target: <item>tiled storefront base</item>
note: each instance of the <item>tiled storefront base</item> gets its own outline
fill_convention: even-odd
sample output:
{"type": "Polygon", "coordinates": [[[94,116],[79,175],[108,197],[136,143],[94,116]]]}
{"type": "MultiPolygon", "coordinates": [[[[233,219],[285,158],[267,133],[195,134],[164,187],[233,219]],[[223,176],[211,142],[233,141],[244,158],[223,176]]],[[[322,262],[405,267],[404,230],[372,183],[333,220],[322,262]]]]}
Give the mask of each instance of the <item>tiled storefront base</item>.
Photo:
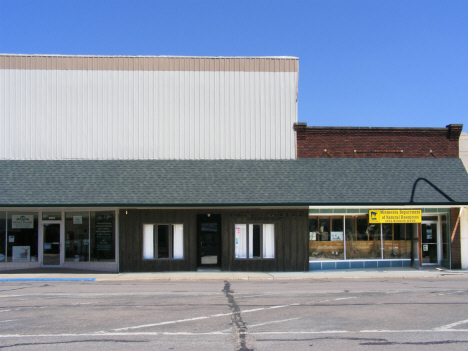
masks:
{"type": "Polygon", "coordinates": [[[30,269],[37,268],[41,267],[39,262],[3,262],[1,263],[0,264],[0,271],[4,271],[22,269],[30,269]]]}
{"type": "Polygon", "coordinates": [[[64,262],[62,265],[63,268],[77,269],[94,270],[96,271],[111,272],[115,273],[118,272],[118,264],[115,262],[64,262]]]}
{"type": "Polygon", "coordinates": [[[390,268],[407,267],[411,267],[411,259],[391,259],[387,260],[349,260],[345,261],[341,260],[313,261],[309,261],[309,271],[325,270],[348,269],[358,269],[381,268],[390,268]]]}
{"type": "MultiPolygon", "coordinates": [[[[97,271],[110,272],[114,273],[118,272],[118,264],[114,262],[64,262],[61,266],[57,266],[52,268],[62,268],[75,269],[97,271]]],[[[0,263],[0,271],[19,270],[40,268],[41,266],[40,262],[7,262],[5,263],[0,263]]]]}

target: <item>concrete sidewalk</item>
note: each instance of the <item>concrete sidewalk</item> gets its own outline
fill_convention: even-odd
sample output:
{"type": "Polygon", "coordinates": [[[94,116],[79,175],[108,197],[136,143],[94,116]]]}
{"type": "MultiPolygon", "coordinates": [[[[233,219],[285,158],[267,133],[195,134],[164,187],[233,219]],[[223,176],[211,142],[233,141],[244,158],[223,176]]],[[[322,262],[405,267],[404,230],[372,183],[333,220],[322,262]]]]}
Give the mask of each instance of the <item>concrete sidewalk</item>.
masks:
{"type": "Polygon", "coordinates": [[[42,269],[18,272],[12,271],[0,273],[0,282],[3,281],[142,281],[217,280],[303,280],[352,279],[390,279],[394,278],[401,279],[426,278],[468,278],[468,271],[458,270],[454,271],[438,268],[416,269],[410,268],[351,270],[316,271],[310,272],[211,272],[207,271],[189,272],[136,273],[114,273],[79,271],[74,271],[70,269],[50,269],[44,268],[42,269]]]}

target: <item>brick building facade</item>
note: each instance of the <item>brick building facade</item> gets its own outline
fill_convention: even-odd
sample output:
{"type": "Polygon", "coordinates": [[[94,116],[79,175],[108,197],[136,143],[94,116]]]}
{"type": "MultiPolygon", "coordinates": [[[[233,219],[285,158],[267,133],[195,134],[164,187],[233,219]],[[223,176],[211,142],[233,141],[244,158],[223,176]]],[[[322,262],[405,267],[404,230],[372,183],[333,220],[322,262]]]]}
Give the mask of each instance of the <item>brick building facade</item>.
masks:
{"type": "MultiPolygon", "coordinates": [[[[463,124],[451,124],[443,128],[391,128],[369,127],[308,127],[306,123],[295,123],[294,128],[297,140],[297,158],[434,158],[459,158],[459,142],[463,124]]],[[[429,245],[430,252],[430,244],[424,244],[424,238],[426,231],[439,230],[441,244],[438,262],[445,266],[455,269],[462,268],[461,224],[456,225],[460,215],[460,208],[456,207],[445,210],[450,219],[446,231],[443,224],[436,228],[430,229],[430,222],[418,227],[418,240],[413,242],[413,247],[418,241],[418,250],[413,250],[412,260],[419,256],[419,265],[424,264],[424,246],[429,245]],[[445,252],[445,245],[450,248],[450,252],[445,252]]],[[[437,217],[439,222],[446,217],[440,208],[437,217]]],[[[428,212],[425,218],[429,221],[435,219],[428,212]]]]}
{"type": "Polygon", "coordinates": [[[387,128],[365,127],[309,127],[304,123],[295,123],[295,129],[297,136],[297,158],[320,158],[324,157],[337,158],[347,158],[351,157],[364,158],[459,158],[459,139],[462,128],[461,124],[451,124],[444,128],[387,128]]]}

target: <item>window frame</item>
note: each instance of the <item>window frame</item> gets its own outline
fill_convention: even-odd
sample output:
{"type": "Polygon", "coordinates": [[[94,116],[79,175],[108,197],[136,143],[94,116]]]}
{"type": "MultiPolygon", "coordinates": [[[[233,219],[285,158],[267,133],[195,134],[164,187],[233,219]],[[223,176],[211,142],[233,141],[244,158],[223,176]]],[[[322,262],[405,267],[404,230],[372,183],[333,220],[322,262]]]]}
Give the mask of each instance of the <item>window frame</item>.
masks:
{"type": "MultiPolygon", "coordinates": [[[[275,253],[276,249],[275,240],[275,227],[274,223],[243,222],[245,223],[234,223],[234,260],[271,260],[275,259],[275,253]],[[260,227],[260,257],[250,257],[250,226],[254,226],[257,225],[260,227]],[[236,227],[240,225],[245,225],[246,229],[245,238],[246,242],[245,243],[245,257],[236,257],[235,247],[236,233],[236,227]],[[264,227],[266,225],[273,225],[273,257],[265,257],[264,242],[264,234],[265,236],[264,227]]],[[[252,254],[253,256],[253,249],[252,254]]],[[[252,240],[253,243],[253,237],[252,240]]]]}
{"type": "Polygon", "coordinates": [[[156,260],[160,261],[169,260],[183,260],[185,255],[184,242],[184,227],[183,223],[161,223],[143,223],[142,234],[143,232],[142,243],[142,252],[143,260],[156,260]],[[159,236],[158,227],[161,226],[169,226],[168,235],[168,257],[158,257],[158,234],[159,236]],[[145,257],[145,226],[152,226],[153,230],[152,237],[152,249],[153,257],[145,257]],[[182,242],[180,243],[182,250],[182,256],[174,258],[175,254],[174,247],[177,245],[174,245],[175,230],[175,226],[181,226],[182,232],[182,242]]]}

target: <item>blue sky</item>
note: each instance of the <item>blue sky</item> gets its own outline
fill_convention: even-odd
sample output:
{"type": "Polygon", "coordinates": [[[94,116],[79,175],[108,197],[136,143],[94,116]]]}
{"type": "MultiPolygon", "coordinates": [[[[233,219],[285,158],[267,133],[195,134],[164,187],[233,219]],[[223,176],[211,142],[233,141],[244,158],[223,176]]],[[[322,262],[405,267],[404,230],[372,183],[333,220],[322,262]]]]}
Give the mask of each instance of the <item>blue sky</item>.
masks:
{"type": "Polygon", "coordinates": [[[299,84],[298,120],[309,125],[328,126],[440,127],[452,123],[468,124],[468,0],[414,0],[410,1],[362,0],[351,1],[339,0],[282,1],[266,0],[178,0],[142,1],[138,0],[46,1],[0,0],[0,53],[40,54],[231,56],[298,56],[300,65],[299,84]]]}

